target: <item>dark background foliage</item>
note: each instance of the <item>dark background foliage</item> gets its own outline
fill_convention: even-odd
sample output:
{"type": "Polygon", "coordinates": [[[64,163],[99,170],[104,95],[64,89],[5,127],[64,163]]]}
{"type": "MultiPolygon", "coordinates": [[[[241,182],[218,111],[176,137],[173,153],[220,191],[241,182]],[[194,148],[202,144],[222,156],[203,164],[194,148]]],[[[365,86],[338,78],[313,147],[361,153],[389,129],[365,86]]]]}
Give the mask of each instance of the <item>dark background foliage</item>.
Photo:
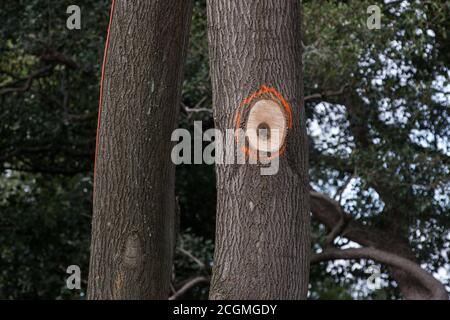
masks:
{"type": "MultiPolygon", "coordinates": [[[[366,226],[380,228],[405,236],[422,266],[439,277],[448,287],[450,270],[448,256],[450,241],[449,159],[450,97],[449,71],[450,51],[450,5],[448,1],[321,1],[303,1],[303,30],[305,101],[310,142],[310,180],[314,188],[338,200],[352,217],[366,226]],[[382,10],[381,30],[369,30],[366,25],[368,5],[377,3],[382,10]]],[[[42,0],[0,1],[0,299],[25,298],[83,298],[86,287],[89,253],[92,194],[92,174],[101,65],[108,21],[110,1],[68,1],[42,0]],[[81,266],[83,280],[81,291],[66,289],[66,267],[73,264],[81,266]],[[80,5],[82,29],[70,31],[66,27],[66,7],[72,4],[80,5]]],[[[183,165],[177,167],[177,192],[181,215],[181,228],[175,263],[173,286],[178,287],[191,277],[209,274],[212,261],[215,221],[215,188],[214,167],[205,165],[183,165]]],[[[205,0],[195,1],[194,12],[183,90],[183,104],[180,108],[180,126],[193,130],[193,120],[203,120],[203,128],[213,127],[208,57],[205,0]]],[[[312,268],[310,298],[400,298],[397,286],[382,267],[382,288],[370,291],[366,285],[366,268],[375,262],[370,261],[336,262],[323,263],[312,268]]],[[[326,230],[315,220],[313,250],[320,250],[326,230]]],[[[206,298],[207,284],[192,289],[185,298],[206,298]]],[[[335,245],[345,247],[354,245],[342,236],[335,245]]]]}

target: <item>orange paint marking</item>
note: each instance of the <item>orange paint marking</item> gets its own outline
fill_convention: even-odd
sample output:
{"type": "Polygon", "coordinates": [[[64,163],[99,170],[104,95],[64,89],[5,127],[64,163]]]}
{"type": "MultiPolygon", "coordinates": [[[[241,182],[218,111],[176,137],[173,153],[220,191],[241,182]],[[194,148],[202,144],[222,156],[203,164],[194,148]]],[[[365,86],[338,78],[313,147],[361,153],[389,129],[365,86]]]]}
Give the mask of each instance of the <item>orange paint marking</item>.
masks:
{"type": "Polygon", "coordinates": [[[93,183],[93,195],[95,191],[96,163],[98,154],[99,142],[99,131],[101,122],[101,118],[103,98],[103,90],[104,84],[105,68],[110,39],[110,32],[112,24],[115,7],[115,0],[112,1],[110,12],[109,22],[107,30],[107,35],[106,42],[105,46],[101,73],[100,90],[99,102],[98,113],[98,120],[96,132],[96,142],[94,162],[93,183]]]}
{"type": "MultiPolygon", "coordinates": [[[[242,101],[239,107],[235,117],[235,132],[240,128],[241,117],[241,113],[243,109],[249,105],[256,99],[265,94],[270,94],[274,96],[282,105],[284,109],[285,113],[287,117],[287,126],[289,129],[292,128],[292,111],[290,106],[281,94],[275,88],[264,85],[262,85],[261,88],[242,101]]],[[[270,160],[274,158],[282,155],[285,151],[286,147],[284,143],[278,151],[273,153],[267,158],[270,160]]],[[[248,147],[244,145],[242,149],[245,155],[248,157],[252,156],[252,154],[248,147]]],[[[235,133],[235,136],[237,142],[239,145],[239,135],[235,133]]]]}

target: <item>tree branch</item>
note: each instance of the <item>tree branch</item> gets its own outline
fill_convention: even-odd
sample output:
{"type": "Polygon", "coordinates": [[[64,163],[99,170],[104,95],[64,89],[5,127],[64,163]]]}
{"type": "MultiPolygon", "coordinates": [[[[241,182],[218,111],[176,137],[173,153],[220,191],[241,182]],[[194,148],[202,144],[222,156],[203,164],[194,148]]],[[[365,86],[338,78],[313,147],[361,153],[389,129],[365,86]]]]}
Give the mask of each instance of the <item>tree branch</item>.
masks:
{"type": "Polygon", "coordinates": [[[188,281],[176,292],[168,299],[171,300],[175,300],[179,298],[185,294],[188,291],[194,287],[202,283],[209,283],[209,278],[201,276],[197,276],[199,277],[195,277],[188,281]]]}
{"type": "Polygon", "coordinates": [[[1,87],[0,88],[0,95],[3,95],[12,92],[24,92],[30,89],[31,86],[34,79],[41,77],[45,75],[55,67],[51,65],[42,68],[30,74],[27,78],[23,79],[17,81],[12,84],[8,84],[1,87]],[[22,81],[26,81],[24,85],[20,87],[14,87],[14,85],[22,81]],[[10,86],[13,85],[12,87],[10,86]]]}
{"type": "Polygon", "coordinates": [[[426,288],[428,289],[429,294],[428,299],[439,300],[448,300],[449,296],[442,284],[431,275],[414,262],[394,254],[371,247],[367,247],[365,248],[355,248],[342,250],[338,249],[327,249],[320,253],[312,255],[311,260],[311,264],[313,264],[329,260],[342,259],[350,260],[355,259],[370,259],[386,265],[404,270],[408,275],[414,278],[426,288]]]}
{"type": "Polygon", "coordinates": [[[342,218],[347,219],[346,227],[340,232],[343,236],[364,246],[374,248],[408,261],[428,276],[416,277],[412,279],[409,271],[402,268],[397,268],[397,265],[391,264],[390,273],[397,282],[403,295],[408,299],[425,299],[430,297],[439,298],[439,292],[446,292],[443,285],[424,270],[420,268],[419,264],[415,262],[415,256],[407,242],[397,235],[389,233],[380,229],[364,225],[352,219],[350,215],[344,212],[338,202],[321,193],[311,190],[310,193],[310,204],[313,217],[323,224],[330,230],[328,241],[335,234],[337,234],[338,226],[342,218]],[[435,289],[436,286],[440,286],[439,290],[435,289]],[[433,288],[434,292],[430,292],[430,288],[433,288]],[[426,278],[427,282],[421,282],[426,278]]]}
{"type": "Polygon", "coordinates": [[[206,266],[203,262],[188,251],[181,247],[176,248],[183,254],[195,262],[201,268],[206,270],[206,266]]]}
{"type": "Polygon", "coordinates": [[[326,90],[322,92],[309,95],[304,97],[304,101],[307,102],[313,100],[321,99],[330,97],[337,96],[344,94],[345,90],[349,87],[349,84],[344,84],[340,89],[336,91],[330,90],[326,90]]]}
{"type": "Polygon", "coordinates": [[[211,114],[213,113],[213,110],[209,108],[204,108],[200,107],[206,99],[208,97],[203,97],[193,108],[189,107],[185,104],[182,101],[180,104],[182,112],[189,118],[191,117],[191,114],[196,113],[205,112],[211,114]]]}

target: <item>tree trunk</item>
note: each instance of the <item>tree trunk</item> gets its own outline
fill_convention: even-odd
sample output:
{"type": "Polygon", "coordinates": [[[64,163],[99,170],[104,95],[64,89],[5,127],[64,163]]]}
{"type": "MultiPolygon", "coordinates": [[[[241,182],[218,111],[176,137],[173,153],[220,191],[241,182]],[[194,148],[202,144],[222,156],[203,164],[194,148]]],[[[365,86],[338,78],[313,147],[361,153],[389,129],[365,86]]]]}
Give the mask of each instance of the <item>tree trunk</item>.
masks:
{"type": "MultiPolygon", "coordinates": [[[[302,101],[303,96],[299,0],[293,0],[209,0],[207,4],[211,75],[213,87],[213,98],[216,127],[224,133],[225,129],[235,128],[235,117],[246,98],[261,89],[274,88],[286,101],[291,111],[290,119],[286,119],[286,123],[291,125],[286,134],[283,152],[279,152],[279,172],[274,175],[261,175],[260,165],[216,165],[218,198],[217,203],[216,245],[210,299],[306,299],[308,286],[310,242],[309,219],[308,153],[304,111],[302,101]]],[[[281,100],[272,97],[260,103],[261,110],[268,110],[281,100]]],[[[243,121],[253,112],[242,113],[243,121]]],[[[250,108],[255,108],[261,95],[250,108]]],[[[275,122],[279,120],[279,112],[275,114],[275,122]]],[[[272,118],[263,113],[262,118],[272,118]]]]}
{"type": "Polygon", "coordinates": [[[88,288],[88,299],[168,299],[174,242],[174,168],[170,156],[171,147],[170,136],[176,126],[181,93],[182,67],[186,50],[192,2],[175,0],[145,0],[125,1],[117,0],[113,5],[109,36],[109,45],[105,52],[104,73],[101,97],[94,183],[93,218],[90,269],[88,288]]]}

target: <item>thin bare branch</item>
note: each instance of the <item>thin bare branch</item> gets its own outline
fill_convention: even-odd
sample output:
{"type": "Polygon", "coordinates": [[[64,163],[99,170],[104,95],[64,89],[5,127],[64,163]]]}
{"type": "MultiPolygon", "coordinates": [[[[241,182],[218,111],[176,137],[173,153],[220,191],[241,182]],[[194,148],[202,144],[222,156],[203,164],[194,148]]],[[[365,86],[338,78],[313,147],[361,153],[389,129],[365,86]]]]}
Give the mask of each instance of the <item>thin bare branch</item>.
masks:
{"type": "Polygon", "coordinates": [[[1,87],[0,88],[0,95],[2,95],[13,92],[24,92],[28,90],[31,86],[34,79],[41,77],[49,73],[54,67],[54,66],[50,65],[52,66],[47,66],[40,69],[30,74],[27,78],[17,81],[12,84],[6,84],[1,87]],[[20,82],[25,81],[24,85],[20,86],[14,86],[20,82]]]}
{"type": "Polygon", "coordinates": [[[194,113],[205,112],[212,113],[213,111],[212,109],[208,108],[201,108],[197,107],[191,108],[187,106],[182,102],[181,103],[182,110],[186,113],[194,113]]]}
{"type": "Polygon", "coordinates": [[[193,254],[181,247],[176,248],[183,254],[192,260],[203,269],[206,269],[206,265],[199,259],[193,255],[193,254]]]}
{"type": "Polygon", "coordinates": [[[181,288],[170,297],[169,300],[175,300],[179,298],[185,294],[188,291],[194,287],[200,284],[205,283],[209,283],[209,278],[201,276],[199,276],[193,278],[185,283],[181,288]]]}
{"type": "Polygon", "coordinates": [[[344,84],[340,89],[336,91],[330,90],[326,90],[322,92],[313,94],[304,97],[304,101],[307,102],[313,100],[328,98],[330,97],[337,96],[344,94],[345,90],[349,87],[349,84],[344,84]]]}
{"type": "Polygon", "coordinates": [[[341,217],[339,221],[336,225],[327,235],[325,239],[324,247],[326,248],[334,246],[333,245],[334,239],[343,233],[343,231],[344,231],[348,221],[349,221],[344,214],[341,214],[341,217]]]}

